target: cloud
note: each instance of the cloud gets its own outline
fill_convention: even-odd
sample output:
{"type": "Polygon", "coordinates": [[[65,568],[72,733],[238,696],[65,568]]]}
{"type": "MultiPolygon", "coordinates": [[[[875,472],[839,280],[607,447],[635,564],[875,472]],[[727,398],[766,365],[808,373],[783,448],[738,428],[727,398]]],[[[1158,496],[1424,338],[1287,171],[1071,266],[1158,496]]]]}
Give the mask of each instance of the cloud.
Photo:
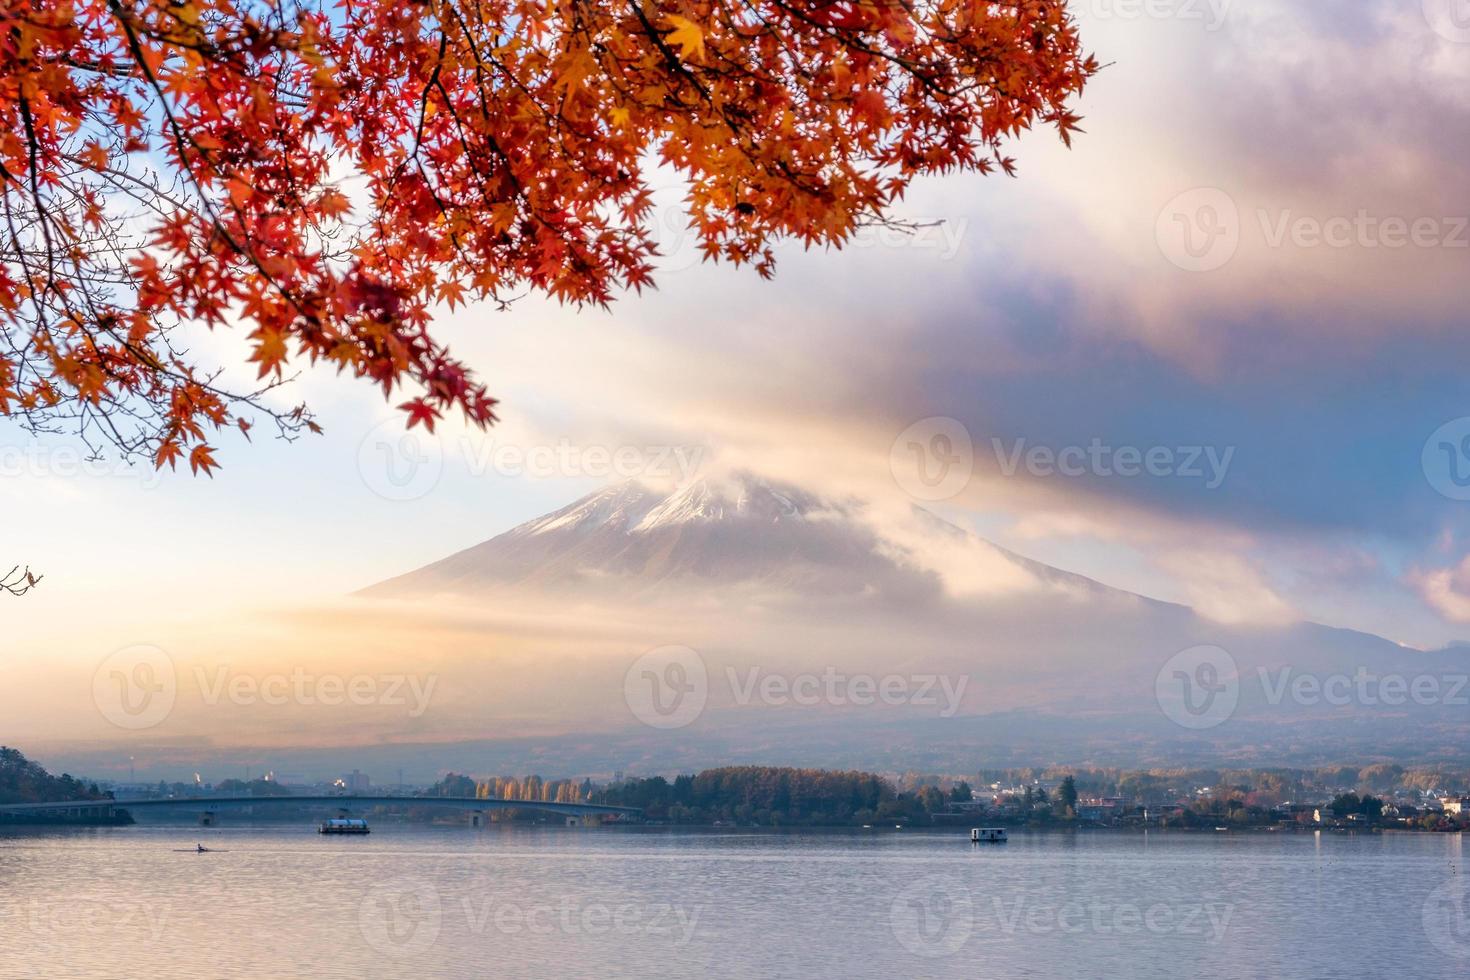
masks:
{"type": "Polygon", "coordinates": [[[1457,623],[1470,623],[1470,555],[1454,566],[1445,568],[1418,570],[1411,572],[1408,577],[1409,582],[1419,591],[1425,602],[1450,621],[1457,623]]]}

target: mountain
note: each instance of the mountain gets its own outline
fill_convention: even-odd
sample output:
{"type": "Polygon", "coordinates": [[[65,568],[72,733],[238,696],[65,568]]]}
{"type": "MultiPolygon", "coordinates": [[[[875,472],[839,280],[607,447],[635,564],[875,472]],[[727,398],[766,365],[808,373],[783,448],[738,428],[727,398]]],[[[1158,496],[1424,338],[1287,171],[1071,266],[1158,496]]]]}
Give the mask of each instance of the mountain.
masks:
{"type": "MultiPolygon", "coordinates": [[[[477,615],[515,619],[509,641],[471,639],[477,650],[506,650],[485,657],[462,687],[488,717],[514,717],[517,732],[533,729],[644,767],[744,762],[971,768],[979,758],[1014,765],[1058,762],[1311,764],[1465,759],[1470,650],[1418,651],[1374,635],[1313,623],[1225,623],[1025,558],[916,508],[887,510],[742,473],[662,493],[634,482],[611,486],[446,558],[361,590],[367,600],[402,600],[460,631],[477,615]],[[658,675],[631,670],[640,654],[670,644],[693,651],[708,701],[690,726],[667,734],[630,722],[627,685],[658,675]],[[913,698],[863,707],[840,694],[803,702],[752,685],[770,683],[777,692],[833,676],[950,689],[952,704],[913,698]],[[1214,718],[1191,713],[1221,691],[1230,709],[1214,718]],[[1400,692],[1418,680],[1433,689],[1428,699],[1400,692]]],[[[566,742],[515,742],[534,758],[566,742]]]]}
{"type": "Polygon", "coordinates": [[[478,596],[508,588],[593,590],[651,595],[661,591],[742,587],[815,600],[862,598],[892,602],[922,600],[942,592],[940,576],[917,551],[915,536],[937,539],[946,550],[969,549],[974,566],[992,569],[999,579],[1089,590],[1105,588],[1090,580],[1028,560],[916,509],[909,517],[912,525],[903,537],[886,536],[871,523],[867,507],[858,501],[832,501],[802,489],[742,473],[718,480],[701,480],[664,495],[634,481],[609,486],[553,512],[424,567],[363,589],[360,594],[373,597],[478,596]]]}

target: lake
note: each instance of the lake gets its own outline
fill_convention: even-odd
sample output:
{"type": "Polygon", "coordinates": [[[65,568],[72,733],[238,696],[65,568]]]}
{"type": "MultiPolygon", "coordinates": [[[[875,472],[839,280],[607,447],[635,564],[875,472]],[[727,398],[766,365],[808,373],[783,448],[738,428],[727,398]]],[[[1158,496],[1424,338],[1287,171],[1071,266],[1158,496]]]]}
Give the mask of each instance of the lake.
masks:
{"type": "Polygon", "coordinates": [[[974,846],[961,834],[913,830],[789,832],[489,827],[479,831],[381,824],[366,838],[320,838],[310,826],[165,826],[0,833],[0,978],[453,978],[780,977],[1201,978],[1464,977],[1470,969],[1470,913],[1461,840],[1457,835],[1143,832],[1014,833],[1008,845],[974,846]],[[176,853],[200,841],[220,853],[176,853]]]}

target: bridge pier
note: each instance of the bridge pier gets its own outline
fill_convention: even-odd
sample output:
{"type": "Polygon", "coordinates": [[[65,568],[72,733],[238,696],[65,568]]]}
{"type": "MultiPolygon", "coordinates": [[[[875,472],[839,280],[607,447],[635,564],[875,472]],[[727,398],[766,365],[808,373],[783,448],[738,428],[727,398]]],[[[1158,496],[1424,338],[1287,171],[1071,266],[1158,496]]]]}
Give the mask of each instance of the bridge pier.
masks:
{"type": "Polygon", "coordinates": [[[487,815],[485,811],[481,810],[476,810],[469,813],[469,827],[476,829],[483,828],[487,822],[487,815]]]}
{"type": "Polygon", "coordinates": [[[210,827],[215,826],[217,819],[215,812],[211,811],[203,811],[199,816],[199,825],[202,827],[210,827]]]}

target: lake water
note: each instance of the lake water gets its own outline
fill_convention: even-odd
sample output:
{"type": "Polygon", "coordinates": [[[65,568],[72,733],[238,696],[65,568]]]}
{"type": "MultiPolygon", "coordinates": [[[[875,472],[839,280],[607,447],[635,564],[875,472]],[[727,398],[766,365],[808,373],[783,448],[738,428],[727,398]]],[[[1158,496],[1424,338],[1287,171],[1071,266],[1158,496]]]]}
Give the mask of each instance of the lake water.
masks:
{"type": "Polygon", "coordinates": [[[1470,910],[1461,840],[1454,835],[1125,832],[1014,834],[1009,845],[973,846],[963,836],[911,830],[790,833],[555,828],[426,829],[382,824],[367,838],[322,838],[307,827],[164,827],[0,833],[0,978],[460,978],[775,977],[1210,978],[1463,977],[1470,973],[1470,910]],[[174,853],[198,841],[223,853],[174,853]]]}

